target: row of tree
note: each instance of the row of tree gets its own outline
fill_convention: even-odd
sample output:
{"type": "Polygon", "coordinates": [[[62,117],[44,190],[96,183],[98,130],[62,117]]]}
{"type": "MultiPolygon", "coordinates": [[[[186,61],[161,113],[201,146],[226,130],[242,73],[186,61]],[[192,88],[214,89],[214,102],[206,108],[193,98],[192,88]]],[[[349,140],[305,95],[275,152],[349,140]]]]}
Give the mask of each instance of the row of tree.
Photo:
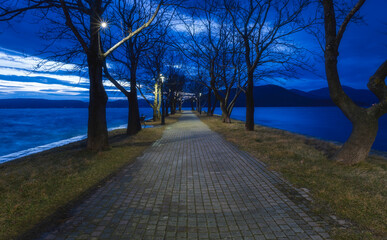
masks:
{"type": "Polygon", "coordinates": [[[52,45],[56,53],[52,57],[59,62],[69,62],[84,59],[88,70],[90,82],[90,97],[87,147],[93,151],[100,151],[108,146],[106,119],[106,108],[107,96],[102,79],[107,79],[126,96],[129,102],[129,112],[127,134],[134,134],[141,130],[140,117],[137,97],[139,93],[154,110],[153,119],[158,120],[160,116],[161,94],[166,95],[172,114],[187,95],[183,92],[191,92],[191,100],[200,98],[199,94],[207,92],[208,115],[212,115],[218,101],[220,105],[223,122],[228,123],[237,97],[244,92],[246,96],[246,130],[254,131],[254,104],[253,87],[256,82],[269,78],[282,78],[295,75],[300,70],[308,70],[307,59],[307,51],[294,40],[295,35],[301,32],[311,32],[321,40],[325,39],[324,51],[326,75],[331,97],[336,104],[352,122],[353,130],[349,139],[334,157],[336,161],[352,164],[364,160],[369,152],[378,130],[378,119],[387,112],[387,88],[385,84],[387,73],[387,62],[383,63],[368,82],[368,87],[381,101],[368,108],[357,106],[345,93],[342,88],[337,68],[339,46],[347,26],[357,15],[365,0],[360,0],[353,6],[336,4],[331,0],[321,0],[317,3],[309,0],[205,0],[196,2],[172,0],[155,2],[151,0],[29,0],[19,1],[1,0],[0,21],[10,21],[30,10],[40,14],[42,19],[49,22],[53,29],[45,29],[45,38],[55,42],[59,39],[75,44],[63,51],[52,45]],[[109,28],[101,29],[101,23],[107,18],[109,28]],[[161,87],[163,74],[166,80],[164,91],[161,87]],[[212,93],[217,101],[211,101],[212,93]],[[320,19],[324,22],[321,26],[320,19]]]}
{"type": "Polygon", "coordinates": [[[387,88],[385,82],[387,74],[387,61],[381,64],[369,81],[367,87],[379,98],[379,102],[367,108],[360,107],[343,91],[339,76],[337,67],[340,43],[348,24],[357,17],[356,15],[366,0],[360,0],[350,8],[350,4],[338,4],[331,0],[320,0],[316,7],[313,1],[304,0],[296,1],[253,0],[245,1],[226,1],[208,0],[199,2],[188,18],[182,18],[188,36],[180,48],[184,55],[193,61],[197,67],[196,81],[202,83],[208,90],[209,108],[211,103],[210,97],[212,91],[220,104],[224,122],[230,122],[230,116],[237,97],[244,91],[246,98],[246,130],[250,131],[254,130],[254,104],[253,87],[255,82],[268,78],[294,76],[298,69],[304,69],[308,68],[305,56],[305,49],[294,43],[291,38],[294,34],[304,31],[312,32],[320,42],[324,39],[326,44],[322,46],[324,52],[326,76],[331,97],[334,102],[351,122],[354,127],[349,138],[333,158],[338,162],[353,164],[364,160],[368,155],[376,136],[378,129],[378,119],[387,112],[387,88]],[[311,8],[317,8],[317,15],[310,16],[311,8]],[[323,31],[320,31],[319,14],[323,20],[323,31]],[[234,88],[234,95],[230,100],[230,90],[234,88]]]}

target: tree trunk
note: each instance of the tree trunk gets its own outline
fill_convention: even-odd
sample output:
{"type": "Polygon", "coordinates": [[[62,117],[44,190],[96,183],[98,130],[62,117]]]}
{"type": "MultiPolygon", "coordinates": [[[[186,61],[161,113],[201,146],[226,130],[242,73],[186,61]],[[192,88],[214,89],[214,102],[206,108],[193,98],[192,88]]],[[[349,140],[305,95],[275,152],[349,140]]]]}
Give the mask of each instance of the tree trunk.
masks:
{"type": "Polygon", "coordinates": [[[358,163],[364,160],[368,155],[374,142],[376,136],[378,131],[378,119],[370,117],[366,118],[363,117],[353,123],[353,128],[350,136],[348,140],[344,144],[338,152],[334,155],[333,160],[344,164],[351,165],[358,163]]]}
{"type": "Polygon", "coordinates": [[[223,110],[222,108],[222,119],[223,123],[231,123],[231,119],[230,114],[227,110],[223,110]]]}
{"type": "Polygon", "coordinates": [[[180,99],[179,104],[179,111],[181,114],[182,108],[182,101],[180,99]]]}
{"type": "Polygon", "coordinates": [[[226,105],[222,102],[220,102],[220,106],[222,113],[222,121],[225,123],[231,123],[231,120],[229,112],[228,113],[226,105]]]}
{"type": "Polygon", "coordinates": [[[153,121],[155,121],[155,123],[158,119],[159,121],[158,108],[158,104],[159,106],[158,100],[159,92],[159,88],[156,80],[155,86],[154,97],[153,108],[152,106],[153,110],[153,121]]]}
{"type": "Polygon", "coordinates": [[[129,100],[129,110],[128,119],[127,134],[129,135],[133,135],[137,133],[141,130],[141,124],[139,111],[137,95],[136,80],[135,76],[131,76],[131,90],[130,92],[128,102],[129,100]]]}
{"type": "MultiPolygon", "coordinates": [[[[157,109],[158,120],[159,119],[161,119],[161,109],[160,111],[161,106],[159,105],[157,109]]],[[[160,103],[161,105],[161,100],[160,103]]]]}
{"type": "Polygon", "coordinates": [[[207,102],[208,108],[207,112],[207,116],[213,116],[213,114],[211,110],[212,103],[211,99],[212,89],[210,88],[208,89],[207,102]]]}
{"type": "MultiPolygon", "coordinates": [[[[158,85],[159,92],[158,97],[157,113],[158,119],[161,119],[161,113],[160,109],[162,105],[162,100],[163,96],[162,94],[163,94],[162,92],[161,85],[158,85]]],[[[165,118],[165,115],[164,116],[165,118]]]]}
{"type": "Polygon", "coordinates": [[[106,119],[106,105],[108,98],[102,82],[102,67],[103,65],[97,55],[98,51],[94,52],[91,50],[87,57],[90,83],[89,98],[88,126],[87,143],[87,149],[88,149],[94,152],[97,152],[108,148],[108,133],[106,119]]]}
{"type": "Polygon", "coordinates": [[[248,131],[254,131],[254,107],[253,84],[253,75],[254,74],[250,73],[248,75],[248,82],[246,92],[246,118],[245,129],[248,131]]]}
{"type": "Polygon", "coordinates": [[[224,115],[223,118],[223,122],[226,123],[231,123],[231,119],[229,115],[224,115]]]}
{"type": "Polygon", "coordinates": [[[152,107],[153,111],[153,121],[158,121],[158,113],[157,104],[155,107],[155,105],[152,107]]]}
{"type": "Polygon", "coordinates": [[[93,15],[90,19],[90,46],[87,53],[87,59],[88,65],[90,86],[89,91],[89,103],[88,122],[87,145],[87,149],[96,152],[109,148],[108,141],[108,134],[106,118],[106,105],[108,97],[104,88],[102,80],[103,60],[100,56],[101,51],[100,46],[99,25],[97,19],[102,13],[100,7],[100,2],[97,2],[95,11],[91,14],[93,15]]]}
{"type": "Polygon", "coordinates": [[[168,110],[169,106],[169,102],[168,99],[163,100],[165,101],[165,105],[164,103],[165,109],[165,116],[169,116],[169,111],[168,110]]]}
{"type": "Polygon", "coordinates": [[[168,111],[167,99],[162,100],[164,101],[164,106],[163,104],[164,110],[163,108],[164,114],[165,116],[169,116],[168,111]]]}
{"type": "Polygon", "coordinates": [[[211,110],[211,116],[213,116],[218,100],[217,102],[217,98],[215,98],[214,101],[214,103],[211,110]]]}
{"type": "Polygon", "coordinates": [[[171,111],[171,115],[175,114],[176,112],[176,108],[175,101],[173,98],[170,102],[171,111]]]}
{"type": "Polygon", "coordinates": [[[356,105],[342,89],[337,69],[337,61],[338,51],[335,49],[331,49],[327,48],[325,52],[325,66],[327,79],[330,92],[330,96],[332,100],[340,109],[348,119],[352,122],[353,128],[350,136],[338,152],[333,156],[333,160],[345,164],[350,165],[358,163],[365,160],[368,155],[377,134],[378,128],[378,117],[371,115],[364,109],[356,105]]]}
{"type": "Polygon", "coordinates": [[[195,109],[193,100],[191,98],[191,110],[194,111],[195,109]]]}
{"type": "MultiPolygon", "coordinates": [[[[332,100],[352,123],[353,127],[351,134],[349,138],[335,155],[332,159],[338,162],[350,165],[360,162],[366,159],[375,139],[378,129],[378,118],[369,114],[366,110],[356,105],[348,95],[343,91],[340,80],[337,67],[339,52],[340,36],[337,35],[337,29],[334,5],[332,1],[322,1],[324,12],[325,42],[325,49],[324,53],[325,63],[325,68],[330,94],[332,100]]],[[[355,14],[357,10],[352,9],[351,13],[355,14]]],[[[358,6],[359,8],[363,4],[362,3],[358,6]]],[[[340,27],[341,30],[346,29],[340,27]]]]}

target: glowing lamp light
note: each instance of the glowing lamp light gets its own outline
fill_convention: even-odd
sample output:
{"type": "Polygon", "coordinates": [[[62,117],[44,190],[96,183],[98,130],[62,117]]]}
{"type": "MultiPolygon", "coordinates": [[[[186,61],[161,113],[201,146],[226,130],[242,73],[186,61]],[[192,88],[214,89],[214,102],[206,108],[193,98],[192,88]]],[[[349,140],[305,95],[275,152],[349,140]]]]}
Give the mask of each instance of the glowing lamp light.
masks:
{"type": "Polygon", "coordinates": [[[101,22],[101,28],[107,28],[108,25],[107,22],[101,22]]]}

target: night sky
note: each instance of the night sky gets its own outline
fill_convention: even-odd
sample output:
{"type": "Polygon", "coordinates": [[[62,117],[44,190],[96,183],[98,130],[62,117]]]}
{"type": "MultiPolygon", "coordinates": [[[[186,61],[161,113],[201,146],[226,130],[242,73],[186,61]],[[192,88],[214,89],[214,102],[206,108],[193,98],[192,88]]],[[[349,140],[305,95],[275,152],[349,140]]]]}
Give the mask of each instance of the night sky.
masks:
{"type": "MultiPolygon", "coordinates": [[[[74,72],[67,71],[74,66],[64,65],[61,69],[48,67],[34,71],[34,67],[44,56],[37,53],[44,47],[44,42],[38,37],[39,23],[34,21],[32,16],[27,14],[23,19],[12,21],[12,25],[0,21],[0,98],[32,98],[88,100],[88,83],[87,74],[80,75],[74,72]]],[[[369,78],[376,70],[379,65],[387,59],[387,16],[385,12],[387,8],[387,0],[367,0],[360,12],[364,19],[364,23],[356,24],[351,22],[345,34],[340,47],[339,68],[342,84],[355,88],[365,88],[369,78]]],[[[324,78],[324,67],[322,57],[322,53],[313,37],[302,33],[297,39],[307,48],[319,53],[319,55],[311,56],[311,60],[316,69],[314,73],[302,73],[299,78],[287,79],[278,82],[262,82],[257,84],[264,84],[273,83],[289,89],[293,88],[307,91],[328,86],[324,78]]],[[[119,99],[123,97],[109,82],[105,82],[110,99],[119,99]]]]}

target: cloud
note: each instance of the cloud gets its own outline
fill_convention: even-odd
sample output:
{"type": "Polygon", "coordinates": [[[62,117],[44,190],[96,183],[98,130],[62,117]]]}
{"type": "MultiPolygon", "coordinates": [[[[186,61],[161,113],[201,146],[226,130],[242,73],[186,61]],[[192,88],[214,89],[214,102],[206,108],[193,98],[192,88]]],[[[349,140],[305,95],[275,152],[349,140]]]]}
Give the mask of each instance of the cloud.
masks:
{"type": "Polygon", "coordinates": [[[36,77],[50,78],[62,81],[68,83],[73,84],[77,84],[81,82],[88,82],[88,80],[72,74],[71,75],[69,71],[76,69],[77,66],[73,64],[65,64],[58,62],[50,61],[46,61],[44,59],[33,56],[23,54],[12,50],[6,49],[0,47],[0,74],[3,75],[17,76],[36,77]],[[38,68],[37,66],[44,62],[46,63],[38,68]]]}
{"type": "Polygon", "coordinates": [[[46,63],[39,68],[40,71],[49,72],[56,72],[60,70],[65,70],[69,71],[77,68],[77,66],[73,64],[65,64],[60,62],[50,61],[34,56],[29,55],[25,54],[12,50],[0,47],[0,66],[4,67],[24,69],[27,70],[34,70],[39,64],[40,66],[42,62],[46,63]]]}
{"type": "Polygon", "coordinates": [[[65,84],[76,84],[88,82],[88,79],[73,75],[64,75],[52,73],[46,72],[48,73],[42,72],[32,72],[26,69],[11,68],[7,67],[0,66],[0,75],[9,76],[20,76],[34,78],[49,79],[62,81],[64,85],[65,84]]]}
{"type": "MultiPolygon", "coordinates": [[[[193,18],[191,16],[181,13],[179,18],[174,18],[172,21],[172,29],[177,33],[185,34],[185,33],[189,32],[192,34],[199,34],[205,32],[206,30],[205,19],[193,18]]],[[[216,25],[218,24],[214,23],[212,23],[216,25]]]]}
{"type": "Polygon", "coordinates": [[[88,91],[88,89],[87,88],[77,87],[70,87],[65,85],[55,84],[46,84],[35,82],[19,82],[3,80],[0,79],[0,92],[7,93],[15,93],[19,91],[22,92],[27,92],[25,91],[34,92],[45,91],[49,90],[51,91],[55,90],[58,93],[69,95],[79,95],[81,91],[82,92],[88,91]]]}
{"type": "MultiPolygon", "coordinates": [[[[36,68],[44,59],[35,56],[23,54],[19,52],[3,48],[0,47],[0,98],[30,97],[56,99],[68,99],[87,100],[89,88],[89,79],[75,75],[73,70],[78,66],[71,64],[64,64],[59,62],[47,61],[42,67],[36,68]]],[[[105,82],[109,89],[113,85],[106,81],[105,82]]]]}

